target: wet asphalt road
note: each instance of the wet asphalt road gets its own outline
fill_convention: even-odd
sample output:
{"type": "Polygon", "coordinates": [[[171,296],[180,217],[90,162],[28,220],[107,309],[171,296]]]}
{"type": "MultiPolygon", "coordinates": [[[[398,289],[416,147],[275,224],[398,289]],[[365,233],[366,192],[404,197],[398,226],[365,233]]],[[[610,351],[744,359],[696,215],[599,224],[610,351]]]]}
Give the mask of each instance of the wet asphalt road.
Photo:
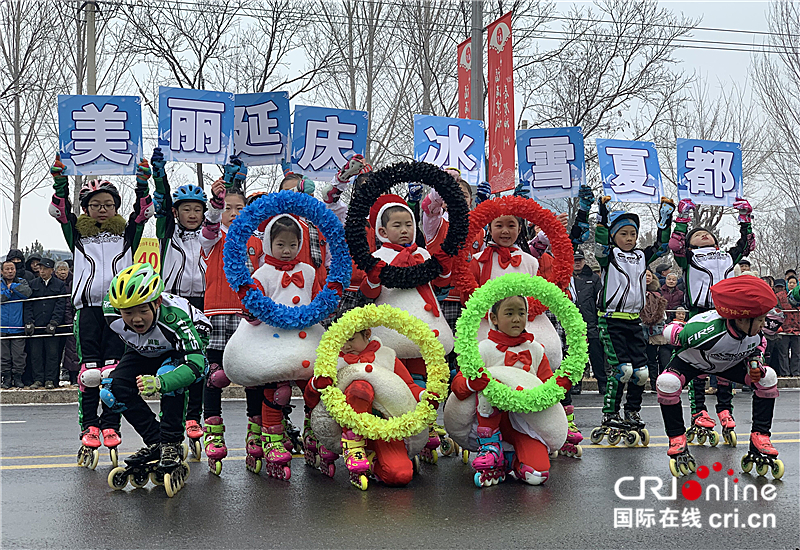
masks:
{"type": "MultiPolygon", "coordinates": [[[[113,492],[105,481],[111,465],[105,453],[96,472],[75,467],[74,455],[78,445],[75,405],[0,406],[2,437],[2,486],[2,548],[353,548],[659,548],[800,548],[800,391],[784,390],[776,405],[773,440],[787,469],[783,480],[775,482],[775,500],[733,501],[732,489],[727,502],[684,499],[678,486],[677,500],[658,500],[649,493],[642,501],[623,501],[615,495],[614,485],[619,476],[637,476],[636,481],[625,485],[626,493],[637,494],[639,475],[657,476],[665,482],[664,495],[672,484],[666,461],[666,440],[654,393],[646,394],[642,417],[651,429],[651,448],[584,446],[583,459],[555,458],[548,483],[534,488],[512,480],[486,490],[473,487],[471,467],[454,458],[440,458],[438,465],[425,465],[407,488],[391,489],[374,482],[365,493],[351,486],[341,459],[334,479],[326,478],[297,458],[292,463],[292,479],[288,483],[249,473],[244,469],[244,401],[225,401],[224,408],[230,452],[220,477],[209,474],[205,462],[192,464],[188,484],[174,499],[167,498],[162,487],[113,492]],[[614,528],[615,507],[653,512],[656,523],[650,527],[614,528]],[[763,514],[775,514],[776,528],[759,529],[742,527],[750,517],[761,518],[763,514]],[[681,527],[683,509],[697,508],[702,528],[681,527]],[[709,522],[714,514],[729,513],[729,528],[710,528],[709,522]],[[668,510],[677,510],[677,527],[661,526],[660,517],[676,517],[668,510]]],[[[740,447],[691,447],[699,465],[720,462],[724,468],[699,481],[703,487],[713,482],[723,488],[727,468],[734,469],[740,485],[754,484],[759,490],[773,480],[741,473],[739,466],[749,432],[750,396],[738,394],[734,400],[740,447]]],[[[600,419],[600,395],[575,396],[576,418],[585,438],[600,419]]],[[[123,456],[139,448],[141,441],[127,424],[123,424],[123,456]]],[[[298,407],[293,420],[300,426],[302,418],[298,407]]]]}

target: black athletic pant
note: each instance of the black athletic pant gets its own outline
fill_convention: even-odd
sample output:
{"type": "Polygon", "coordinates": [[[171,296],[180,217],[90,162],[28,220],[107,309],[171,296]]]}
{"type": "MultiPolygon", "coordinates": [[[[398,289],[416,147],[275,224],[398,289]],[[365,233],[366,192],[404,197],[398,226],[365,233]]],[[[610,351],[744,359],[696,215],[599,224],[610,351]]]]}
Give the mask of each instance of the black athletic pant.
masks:
{"type": "MultiPolygon", "coordinates": [[[[706,384],[706,379],[695,378],[689,386],[689,397],[691,414],[693,415],[701,411],[707,410],[705,403],[706,396],[705,392],[706,384]]],[[[732,387],[730,382],[726,380],[719,380],[718,376],[716,397],[717,401],[715,409],[718,415],[723,410],[733,411],[732,398],[733,400],[732,387]]]]}
{"type": "Polygon", "coordinates": [[[105,320],[102,307],[94,306],[90,307],[84,307],[77,310],[73,329],[76,340],[76,346],[80,363],[93,362],[102,367],[107,359],[119,360],[125,351],[125,345],[122,339],[108,325],[105,320]]]}
{"type": "MultiPolygon", "coordinates": [[[[752,421],[751,430],[769,435],[772,422],[775,398],[760,397],[753,390],[752,421]]],[[[672,437],[685,433],[682,410],[682,406],[680,402],[673,405],[667,405],[661,404],[661,409],[667,436],[672,437]]],[[[684,387],[703,372],[693,367],[675,355],[666,370],[671,370],[683,375],[685,379],[684,387]]],[[[748,366],[744,361],[720,373],[715,373],[718,379],[723,378],[730,381],[745,384],[745,377],[748,372],[748,366]]]]}
{"type": "MultiPolygon", "coordinates": [[[[620,368],[621,364],[630,363],[633,370],[647,367],[646,339],[639,319],[626,319],[599,317],[600,338],[603,343],[606,355],[610,368],[604,400],[603,414],[618,413],[626,383],[621,381],[624,374],[620,368]]],[[[642,397],[644,390],[644,384],[638,386],[635,382],[635,377],[631,376],[627,384],[627,398],[624,407],[625,411],[641,411],[642,397]]]]}
{"type": "MultiPolygon", "coordinates": [[[[210,386],[209,382],[202,385],[203,393],[203,415],[204,419],[216,416],[222,416],[222,389],[210,386]]],[[[263,396],[263,387],[256,387],[252,388],[245,388],[247,417],[260,416],[263,396]]],[[[206,353],[209,364],[217,364],[222,365],[223,361],[223,350],[208,349],[206,353]]]]}
{"type": "Polygon", "coordinates": [[[599,393],[604,395],[607,383],[607,368],[605,355],[602,342],[599,337],[594,338],[588,338],[588,347],[590,362],[593,374],[597,381],[599,393]]]}
{"type": "Polygon", "coordinates": [[[112,381],[109,388],[118,402],[127,407],[122,413],[125,418],[142,438],[146,445],[162,442],[181,442],[184,437],[184,423],[188,393],[184,391],[170,395],[162,395],[160,399],[160,422],[137,390],[136,379],[137,375],[155,375],[165,360],[170,358],[170,354],[152,358],[145,357],[129,349],[124,355],[111,375],[112,381]]]}

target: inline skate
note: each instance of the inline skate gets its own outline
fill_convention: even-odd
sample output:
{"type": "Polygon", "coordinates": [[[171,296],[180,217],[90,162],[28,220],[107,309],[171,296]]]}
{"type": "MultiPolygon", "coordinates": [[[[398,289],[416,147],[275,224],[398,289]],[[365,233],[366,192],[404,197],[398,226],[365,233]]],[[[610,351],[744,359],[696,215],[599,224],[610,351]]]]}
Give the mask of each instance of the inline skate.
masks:
{"type": "Polygon", "coordinates": [[[785,471],[784,463],[777,457],[779,453],[770,442],[769,435],[758,432],[751,432],[750,437],[749,451],[741,460],[741,465],[742,469],[745,473],[749,473],[755,464],[755,469],[758,476],[765,476],[770,470],[774,479],[780,479],[783,475],[785,471]]]}
{"type": "Polygon", "coordinates": [[[579,444],[583,439],[582,435],[574,421],[574,408],[572,405],[568,405],[564,407],[564,409],[567,416],[568,424],[568,429],[566,441],[559,451],[559,454],[570,457],[580,458],[582,455],[582,448],[579,444]]]}
{"type": "Polygon", "coordinates": [[[318,469],[328,477],[333,478],[335,473],[335,462],[339,455],[329,450],[317,440],[310,426],[310,416],[306,415],[304,423],[303,439],[304,455],[306,463],[309,466],[318,469]]]}
{"type": "Polygon", "coordinates": [[[182,488],[189,473],[189,468],[185,460],[188,451],[187,447],[178,442],[156,444],[146,446],[124,460],[127,466],[118,466],[110,471],[108,478],[108,485],[115,490],[123,490],[129,482],[134,488],[144,488],[149,481],[156,485],[164,485],[168,497],[172,497],[182,488]]]}
{"type": "Polygon", "coordinates": [[[728,410],[722,410],[717,414],[722,428],[722,436],[725,443],[732,447],[736,447],[737,443],[737,437],[735,431],[736,424],[731,412],[728,410]]]}
{"type": "Polygon", "coordinates": [[[246,456],[245,461],[247,470],[259,475],[262,468],[264,455],[264,448],[262,445],[262,428],[261,424],[262,420],[261,416],[248,417],[248,424],[246,438],[246,456]]]}
{"type": "Polygon", "coordinates": [[[669,437],[669,448],[667,453],[670,458],[669,463],[669,467],[671,474],[675,477],[679,477],[687,475],[691,472],[695,472],[697,467],[695,461],[688,449],[686,433],[676,436],[669,437]]]}
{"type": "Polygon", "coordinates": [[[366,453],[366,441],[362,436],[355,434],[350,428],[343,431],[341,442],[345,463],[348,470],[351,484],[363,491],[367,490],[368,486],[368,474],[371,472],[370,463],[366,453]]]}
{"type": "Polygon", "coordinates": [[[276,425],[262,428],[261,440],[264,451],[264,459],[267,475],[279,479],[289,481],[291,474],[290,463],[293,456],[286,449],[284,445],[284,436],[282,423],[276,425]]]}
{"type": "Polygon", "coordinates": [[[530,485],[543,485],[549,478],[549,471],[540,472],[521,462],[519,465],[514,467],[509,470],[509,475],[515,479],[522,481],[530,485]]]}
{"type": "Polygon", "coordinates": [[[707,440],[713,448],[719,443],[719,434],[713,429],[717,424],[710,416],[706,410],[702,410],[692,416],[692,423],[686,434],[687,442],[692,442],[696,436],[698,444],[703,445],[707,440]]]}
{"type": "Polygon", "coordinates": [[[100,432],[99,428],[94,426],[90,426],[81,433],[81,438],[82,445],[77,454],[77,462],[78,466],[94,470],[99,462],[100,432]]]}
{"type": "Polygon", "coordinates": [[[429,439],[425,446],[419,454],[421,461],[431,464],[436,464],[438,461],[438,453],[437,448],[440,446],[441,442],[440,438],[435,426],[429,426],[429,439]]]}
{"type": "Polygon", "coordinates": [[[645,423],[641,420],[639,411],[627,410],[625,412],[625,421],[629,427],[629,432],[623,435],[625,441],[625,445],[629,447],[633,447],[639,444],[645,447],[649,445],[650,438],[648,430],[645,427],[645,423]],[[632,433],[636,433],[638,436],[638,441],[633,442],[635,438],[630,437],[632,433]]]}
{"type": "Polygon", "coordinates": [[[618,412],[614,413],[604,413],[603,420],[601,426],[594,428],[590,434],[590,439],[593,444],[600,444],[605,437],[607,437],[608,443],[613,446],[618,444],[624,437],[626,446],[631,447],[636,446],[641,441],[641,437],[638,431],[631,429],[631,425],[627,422],[622,420],[618,412]]]}
{"type": "Polygon", "coordinates": [[[287,405],[283,407],[283,424],[285,436],[284,443],[288,452],[295,454],[304,454],[303,440],[300,430],[290,421],[290,414],[295,406],[292,405],[287,405]]]}
{"type": "Polygon", "coordinates": [[[473,460],[472,465],[475,472],[473,479],[477,488],[488,487],[504,482],[507,472],[507,466],[502,446],[502,436],[499,430],[486,427],[477,427],[479,449],[477,455],[473,460]]]}
{"type": "Polygon", "coordinates": [[[121,444],[121,436],[119,431],[113,428],[110,428],[102,430],[103,443],[109,450],[109,456],[113,467],[118,467],[118,451],[117,447],[121,444]]]}
{"type": "Polygon", "coordinates": [[[440,448],[443,456],[459,455],[461,451],[460,446],[448,435],[444,427],[435,422],[433,427],[440,439],[440,448]]]}
{"type": "Polygon", "coordinates": [[[203,427],[195,420],[187,420],[185,427],[186,434],[189,439],[189,446],[192,456],[192,461],[197,462],[201,461],[203,445],[201,441],[204,434],[203,427]]]}
{"type": "Polygon", "coordinates": [[[222,461],[227,455],[227,449],[224,438],[224,434],[225,428],[221,416],[212,416],[205,420],[204,434],[205,451],[208,461],[209,470],[216,475],[220,475],[222,468],[222,461]]]}

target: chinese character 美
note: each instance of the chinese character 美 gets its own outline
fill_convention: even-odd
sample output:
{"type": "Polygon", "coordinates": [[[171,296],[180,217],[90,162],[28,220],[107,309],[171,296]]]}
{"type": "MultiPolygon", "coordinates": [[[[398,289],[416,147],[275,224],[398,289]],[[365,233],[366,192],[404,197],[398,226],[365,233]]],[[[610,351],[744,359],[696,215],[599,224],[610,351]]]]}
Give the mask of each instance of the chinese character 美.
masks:
{"type": "Polygon", "coordinates": [[[234,141],[236,151],[252,155],[279,155],[283,149],[280,135],[270,131],[278,126],[278,119],[268,117],[270,113],[278,110],[278,106],[271,100],[264,103],[242,107],[235,107],[234,111],[235,117],[235,130],[234,141]],[[245,122],[245,112],[248,117],[245,122]]]}
{"type": "Polygon", "coordinates": [[[646,509],[636,508],[636,527],[642,527],[649,528],[655,525],[655,516],[653,508],[644,508],[646,509]]]}
{"type": "Polygon", "coordinates": [[[463,166],[468,171],[474,170],[476,166],[476,162],[466,154],[467,149],[473,144],[474,139],[468,135],[464,134],[463,138],[459,136],[459,127],[456,125],[448,125],[448,135],[441,136],[437,134],[433,127],[425,128],[424,133],[428,140],[439,145],[430,145],[423,159],[424,162],[428,162],[440,167],[449,166],[459,167],[463,166]]]}
{"type": "Polygon", "coordinates": [[[678,510],[673,510],[668,507],[665,509],[660,511],[660,517],[659,521],[661,524],[662,528],[673,527],[678,527],[678,510]]]}
{"type": "Polygon", "coordinates": [[[689,182],[689,192],[696,195],[701,193],[723,199],[724,193],[732,191],[736,185],[731,170],[731,166],[734,159],[734,151],[716,151],[704,152],[701,147],[695,146],[692,151],[688,152],[685,167],[691,169],[684,176],[689,182]]]}
{"type": "Polygon", "coordinates": [[[342,168],[347,162],[341,151],[352,149],[353,139],[341,138],[341,134],[355,134],[357,130],[356,124],[339,122],[339,117],[335,115],[328,115],[325,121],[308,120],[306,126],[305,143],[302,157],[296,162],[304,171],[310,166],[315,170],[319,170],[332,160],[337,167],[342,168]],[[327,135],[320,135],[321,131],[327,135]],[[321,151],[317,152],[321,147],[321,151]]]}
{"type": "Polygon", "coordinates": [[[649,157],[649,152],[645,149],[638,149],[614,147],[606,147],[606,153],[611,156],[613,161],[614,171],[617,176],[610,181],[613,192],[619,194],[634,192],[650,195],[655,195],[656,188],[646,185],[648,176],[645,163],[645,158],[649,157]]]}
{"type": "Polygon", "coordinates": [[[73,147],[76,153],[71,158],[77,166],[89,163],[97,159],[101,156],[112,162],[123,165],[128,165],[133,154],[123,152],[128,149],[129,131],[125,130],[125,124],[128,114],[123,111],[117,111],[118,105],[105,104],[99,112],[95,104],[90,103],[83,106],[81,111],[72,111],[72,118],[75,123],[75,130],[71,130],[71,137],[74,141],[73,147]]]}
{"type": "Polygon", "coordinates": [[[533,180],[533,188],[561,187],[566,190],[572,187],[569,161],[575,160],[574,146],[569,140],[569,136],[558,136],[554,137],[530,138],[529,144],[526,148],[526,157],[528,162],[532,164],[533,180]]]}
{"type": "Polygon", "coordinates": [[[171,111],[171,122],[170,149],[174,151],[182,151],[215,154],[221,151],[221,129],[222,114],[225,110],[225,104],[221,102],[175,98],[168,98],[167,104],[171,111]]]}
{"type": "Polygon", "coordinates": [[[633,508],[614,508],[614,528],[633,528],[633,508]]]}
{"type": "Polygon", "coordinates": [[[682,512],[681,526],[684,527],[702,528],[701,515],[699,509],[694,507],[688,509],[684,508],[682,512]]]}

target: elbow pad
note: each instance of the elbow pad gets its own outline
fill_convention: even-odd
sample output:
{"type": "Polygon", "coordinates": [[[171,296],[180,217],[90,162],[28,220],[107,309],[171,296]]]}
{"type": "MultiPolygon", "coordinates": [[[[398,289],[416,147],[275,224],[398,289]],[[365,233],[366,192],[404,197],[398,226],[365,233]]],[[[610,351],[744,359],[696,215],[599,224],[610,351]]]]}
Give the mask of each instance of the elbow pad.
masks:
{"type": "Polygon", "coordinates": [[[59,223],[64,224],[68,223],[67,212],[66,199],[53,195],[48,210],[49,214],[56,219],[59,223]]]}

